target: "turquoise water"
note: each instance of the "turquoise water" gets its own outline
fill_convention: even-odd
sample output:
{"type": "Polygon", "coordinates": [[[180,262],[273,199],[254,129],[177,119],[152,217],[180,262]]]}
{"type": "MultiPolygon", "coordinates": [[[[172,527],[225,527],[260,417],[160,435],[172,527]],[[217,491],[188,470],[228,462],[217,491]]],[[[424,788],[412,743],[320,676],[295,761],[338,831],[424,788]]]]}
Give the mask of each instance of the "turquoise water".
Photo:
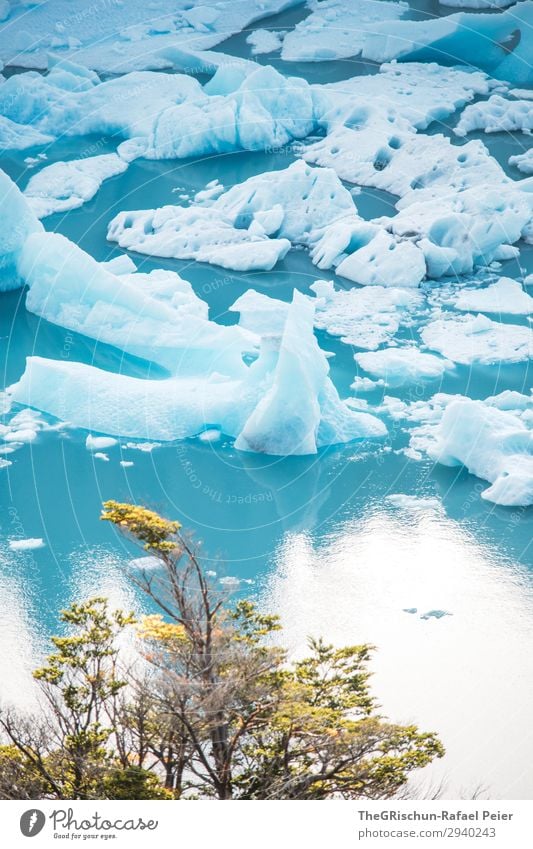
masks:
{"type": "MultiPolygon", "coordinates": [[[[141,502],[179,520],[200,539],[206,566],[247,581],[241,587],[281,613],[291,648],[298,652],[310,633],[341,641],[370,641],[376,645],[375,686],[386,712],[396,719],[416,721],[441,733],[449,754],[427,780],[446,779],[451,798],[483,784],[492,798],[532,798],[533,782],[529,768],[533,753],[523,735],[530,722],[533,687],[524,674],[533,649],[533,590],[531,549],[533,510],[499,508],[479,497],[486,484],[463,471],[411,460],[396,452],[409,441],[400,423],[390,422],[386,444],[360,443],[324,450],[315,457],[275,458],[237,452],[229,442],[204,444],[192,439],[146,452],[118,446],[108,450],[109,463],[98,460],[85,449],[85,433],[78,431],[48,432],[10,456],[14,465],[2,470],[3,495],[0,507],[0,584],[1,590],[0,633],[5,649],[0,665],[4,696],[31,700],[29,669],[46,647],[46,637],[58,627],[58,610],[80,595],[104,591],[121,604],[143,606],[121,571],[135,551],[98,518],[101,502],[108,498],[141,502]],[[46,547],[14,555],[6,543],[12,537],[43,537],[46,547]],[[385,499],[400,492],[427,499],[419,508],[399,510],[385,499]],[[420,619],[429,610],[442,610],[452,615],[420,619]],[[120,459],[134,461],[133,467],[121,467],[120,459]]],[[[68,236],[100,261],[122,253],[105,239],[107,224],[117,211],[176,203],[179,192],[195,193],[216,176],[226,188],[256,173],[286,167],[295,157],[291,150],[272,153],[237,153],[194,161],[134,162],[125,174],[105,182],[95,198],[79,210],[46,219],[46,228],[68,236]]],[[[49,324],[24,311],[24,292],[0,295],[0,357],[4,387],[20,378],[28,354],[85,362],[136,376],[159,375],[158,369],[109,347],[49,324]]],[[[226,324],[237,319],[227,308],[249,287],[285,301],[321,276],[305,252],[293,250],[271,273],[234,273],[197,263],[135,257],[141,270],[163,267],[177,270],[210,305],[210,318],[226,324]]],[[[532,382],[529,363],[496,367],[459,367],[439,381],[417,389],[416,401],[441,391],[481,398],[509,389],[528,392],[532,382]]],[[[321,332],[320,346],[336,355],[330,362],[335,384],[345,398],[355,374],[354,350],[321,332]]],[[[58,142],[46,149],[49,162],[115,149],[112,139],[84,138],[58,142]]],[[[323,83],[376,68],[350,63],[326,63],[289,69],[323,83]]],[[[355,200],[365,218],[393,214],[393,196],[366,189],[355,200]]],[[[482,138],[501,163],[525,148],[524,137],[499,134],[482,138]]],[[[27,152],[3,158],[2,166],[23,188],[32,174],[24,162],[27,152]]],[[[520,261],[503,264],[502,273],[514,277],[533,272],[533,249],[523,246],[520,261]]],[[[229,40],[223,49],[244,56],[244,35],[229,40]]],[[[305,12],[298,8],[278,18],[280,27],[296,22],[305,12]]],[[[435,14],[435,4],[419,3],[419,16],[435,14]]],[[[413,400],[409,388],[388,393],[413,400]]],[[[365,395],[371,404],[380,403],[380,391],[365,395]]],[[[402,331],[418,339],[416,327],[402,331]]],[[[433,126],[430,131],[449,131],[449,127],[433,126]]]]}

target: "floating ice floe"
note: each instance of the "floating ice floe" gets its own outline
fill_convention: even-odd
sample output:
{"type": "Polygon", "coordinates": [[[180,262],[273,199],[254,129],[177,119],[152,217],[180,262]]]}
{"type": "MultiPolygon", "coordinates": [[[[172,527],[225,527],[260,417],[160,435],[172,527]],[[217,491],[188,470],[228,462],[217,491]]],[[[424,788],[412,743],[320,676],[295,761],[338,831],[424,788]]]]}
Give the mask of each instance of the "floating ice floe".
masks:
{"type": "Polygon", "coordinates": [[[487,365],[498,363],[509,363],[525,361],[533,356],[533,331],[528,327],[519,325],[496,322],[481,314],[476,316],[471,314],[463,315],[443,314],[443,317],[429,323],[421,330],[421,336],[424,342],[430,349],[435,350],[454,362],[469,365],[476,363],[487,365]]]}
{"type": "MultiPolygon", "coordinates": [[[[448,114],[458,101],[469,99],[467,83],[460,72],[450,69],[444,90],[448,92],[448,101],[441,94],[436,80],[433,101],[431,75],[438,76],[444,69],[431,65],[421,75],[420,93],[414,79],[414,69],[409,73],[398,71],[406,93],[415,94],[415,107],[405,106],[400,96],[395,109],[379,104],[379,93],[375,91],[371,102],[349,80],[345,90],[352,95],[350,115],[340,100],[331,118],[332,124],[326,137],[304,148],[302,155],[308,162],[333,169],[344,180],[385,190],[400,197],[397,215],[373,221],[380,229],[367,237],[362,251],[354,251],[339,267],[339,273],[350,275],[351,266],[360,274],[359,261],[374,256],[388,246],[406,245],[405,276],[415,281],[424,261],[427,276],[437,278],[452,274],[464,274],[491,262],[505,246],[513,244],[520,238],[531,239],[533,212],[533,196],[530,181],[515,181],[509,178],[480,141],[472,141],[460,148],[443,135],[424,135],[416,132],[417,127],[425,127],[427,121],[448,114]]],[[[487,91],[487,80],[480,74],[473,76],[469,93],[487,91]]],[[[394,66],[388,66],[382,85],[388,103],[389,87],[385,83],[394,79],[394,66]]],[[[336,84],[337,98],[342,96],[342,84],[336,84]]],[[[380,81],[379,74],[369,78],[360,78],[380,81]]],[[[366,262],[367,273],[373,273],[366,262]]]]}
{"type": "Polygon", "coordinates": [[[419,458],[424,455],[437,462],[451,466],[465,466],[471,474],[489,482],[491,486],[482,493],[483,498],[505,506],[527,506],[533,503],[533,396],[511,391],[506,391],[481,401],[474,401],[461,395],[438,393],[426,401],[406,402],[386,396],[379,411],[405,424],[410,433],[410,444],[404,453],[419,458]]]}
{"type": "Polygon", "coordinates": [[[533,147],[521,154],[516,155],[509,157],[509,164],[515,166],[523,173],[527,175],[533,175],[533,147]]]}
{"type": "Polygon", "coordinates": [[[112,153],[64,162],[57,162],[45,167],[31,178],[24,192],[30,206],[39,219],[55,213],[63,212],[80,207],[97,193],[103,181],[124,172],[129,165],[118,154],[112,153]]]}
{"type": "Polygon", "coordinates": [[[155,362],[171,371],[187,367],[194,373],[220,369],[236,373],[243,372],[242,352],[254,349],[254,342],[239,328],[222,326],[208,320],[208,305],[196,296],[190,284],[174,272],[160,269],[146,274],[137,272],[133,263],[126,257],[107,263],[99,263],[75,244],[59,234],[42,232],[30,236],[21,248],[17,266],[20,277],[29,287],[26,302],[27,309],[53,323],[114,346],[130,354],[155,362]]]}
{"type": "Polygon", "coordinates": [[[400,327],[411,325],[414,316],[424,305],[423,295],[417,291],[392,287],[384,287],[336,289],[332,282],[319,280],[312,284],[310,288],[315,292],[318,300],[315,319],[315,326],[326,331],[331,335],[340,337],[343,343],[366,349],[376,349],[383,343],[391,341],[400,327]]]}
{"type": "Polygon", "coordinates": [[[218,373],[193,377],[184,376],[158,380],[144,380],[106,372],[84,364],[29,357],[22,379],[8,390],[14,401],[45,411],[72,424],[101,434],[167,441],[194,436],[213,426],[235,439],[238,449],[280,455],[315,453],[320,447],[366,437],[381,437],[387,432],[383,423],[372,415],[352,411],[339,397],[329,377],[327,361],[313,334],[314,307],[311,300],[296,292],[281,335],[264,337],[259,357],[239,379],[218,373]]]}
{"type": "MultiPolygon", "coordinates": [[[[60,429],[62,425],[52,424],[45,420],[41,414],[35,410],[29,409],[22,409],[0,424],[0,455],[9,455],[19,450],[25,446],[33,444],[38,438],[39,434],[60,429]]],[[[0,463],[0,467],[11,465],[11,460],[0,463]]],[[[4,415],[10,412],[9,408],[4,410],[4,415]]]]}
{"type": "MultiPolygon", "coordinates": [[[[164,257],[191,258],[238,270],[270,270],[293,244],[308,247],[313,262],[321,269],[336,268],[338,274],[362,285],[404,287],[417,287],[427,275],[437,278],[447,274],[463,274],[491,261],[507,245],[517,240],[530,225],[533,214],[533,194],[507,178],[494,161],[502,185],[486,187],[479,167],[469,188],[445,189],[447,172],[439,173],[434,165],[433,185],[410,192],[398,205],[402,208],[396,217],[366,222],[359,217],[353,197],[330,168],[312,168],[300,160],[285,169],[261,174],[233,187],[215,199],[205,198],[202,203],[189,206],[166,206],[159,209],[121,212],[109,223],[108,238],[131,250],[164,257]]],[[[459,170],[458,160],[468,162],[468,154],[454,149],[455,168],[459,170]]]]}
{"type": "Polygon", "coordinates": [[[29,68],[45,69],[50,56],[73,57],[82,64],[99,71],[121,73],[133,70],[196,67],[196,57],[255,22],[296,4],[297,0],[234,0],[222,3],[218,2],[192,3],[188,0],[158,0],[154,10],[139,0],[129,0],[126,17],[121,2],[100,3],[90,15],[85,0],[55,0],[53,14],[45,3],[3,5],[6,17],[0,36],[0,59],[6,64],[14,64],[29,68]]]}
{"type": "Polygon", "coordinates": [[[506,277],[501,277],[499,280],[485,288],[463,289],[455,296],[451,298],[451,302],[456,309],[460,310],[500,314],[529,315],[533,313],[533,297],[527,294],[520,282],[506,277]]]}
{"type": "MultiPolygon", "coordinates": [[[[442,505],[438,498],[434,497],[423,497],[411,495],[403,493],[398,493],[385,496],[385,501],[395,507],[408,511],[421,511],[425,512],[430,511],[442,511],[442,505]]],[[[410,612],[417,613],[417,608],[406,610],[403,612],[410,612]]]]}
{"type": "Polygon", "coordinates": [[[45,546],[44,540],[41,538],[28,538],[26,539],[13,539],[9,540],[9,548],[13,551],[23,551],[34,550],[42,548],[45,546]]]}
{"type": "Polygon", "coordinates": [[[484,499],[506,506],[525,506],[533,504],[533,434],[517,416],[481,402],[465,398],[454,401],[447,406],[440,422],[426,437],[425,451],[434,460],[448,466],[464,465],[470,473],[489,482],[491,486],[481,493],[484,499]]]}
{"type": "Polygon", "coordinates": [[[381,378],[387,386],[398,387],[408,383],[415,383],[421,381],[429,381],[441,378],[447,369],[453,368],[453,363],[431,354],[424,353],[415,348],[388,348],[377,351],[356,354],[354,358],[359,366],[374,377],[381,378]]]}
{"type": "Polygon", "coordinates": [[[206,199],[203,204],[189,207],[167,206],[157,210],[121,212],[110,222],[107,238],[137,252],[166,257],[191,258],[233,269],[247,270],[270,269],[286,254],[292,244],[302,244],[311,247],[327,240],[330,232],[342,219],[359,220],[352,196],[331,169],[313,169],[301,160],[283,170],[264,173],[238,184],[213,201],[206,199]]]}
{"type": "Polygon", "coordinates": [[[517,100],[507,99],[499,95],[494,95],[487,101],[481,102],[467,106],[461,115],[460,119],[454,131],[456,135],[463,136],[477,130],[482,130],[487,133],[520,131],[529,134],[533,129],[533,105],[529,99],[517,100]]]}
{"type": "Polygon", "coordinates": [[[280,50],[285,33],[280,31],[263,29],[258,29],[250,33],[246,38],[247,43],[251,45],[251,51],[252,55],[258,55],[276,52],[280,50]]]}

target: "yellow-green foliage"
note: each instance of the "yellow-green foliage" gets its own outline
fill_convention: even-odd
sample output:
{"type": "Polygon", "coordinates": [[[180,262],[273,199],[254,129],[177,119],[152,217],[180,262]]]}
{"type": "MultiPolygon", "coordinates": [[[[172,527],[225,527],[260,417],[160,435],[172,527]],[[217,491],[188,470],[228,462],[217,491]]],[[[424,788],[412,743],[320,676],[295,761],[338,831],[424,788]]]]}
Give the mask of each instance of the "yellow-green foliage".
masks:
{"type": "Polygon", "coordinates": [[[175,537],[181,526],[178,521],[169,521],[162,518],[155,512],[139,506],[109,500],[104,503],[101,519],[109,521],[119,527],[121,531],[129,533],[133,537],[144,544],[144,549],[162,552],[171,552],[178,546],[175,537]]]}

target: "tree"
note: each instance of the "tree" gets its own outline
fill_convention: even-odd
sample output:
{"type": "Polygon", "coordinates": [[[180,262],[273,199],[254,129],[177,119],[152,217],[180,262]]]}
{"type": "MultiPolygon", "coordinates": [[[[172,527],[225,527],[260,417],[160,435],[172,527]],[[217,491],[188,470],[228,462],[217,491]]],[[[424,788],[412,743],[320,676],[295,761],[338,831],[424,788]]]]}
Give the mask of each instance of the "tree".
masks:
{"type": "Polygon", "coordinates": [[[176,795],[191,794],[222,799],[265,799],[385,798],[393,796],[407,781],[412,772],[445,752],[435,733],[421,733],[416,727],[390,724],[380,716],[369,690],[370,645],[337,648],[311,640],[309,657],[290,664],[285,652],[272,642],[272,634],[280,628],[278,617],[262,614],[252,602],[240,599],[233,606],[202,569],[199,556],[191,541],[180,533],[180,525],[142,507],[108,500],[101,515],[159,559],[162,570],[142,571],[132,578],[161,612],[144,618],[138,626],[146,660],[155,671],[150,690],[155,722],[172,728],[184,757],[180,774],[174,777],[176,795]]]}
{"type": "MultiPolygon", "coordinates": [[[[0,750],[0,787],[6,784],[5,777],[10,774],[20,783],[22,778],[27,798],[85,799],[107,797],[109,791],[121,787],[121,799],[132,777],[125,771],[131,764],[121,764],[116,740],[120,737],[120,725],[113,721],[118,715],[117,706],[126,683],[118,668],[118,636],[135,621],[132,615],[119,610],[110,611],[106,599],[97,597],[82,603],[77,603],[61,613],[61,618],[68,630],[65,635],[52,638],[55,651],[49,656],[46,664],[34,672],[44,703],[43,715],[31,717],[21,716],[12,711],[4,711],[0,716],[0,725],[11,745],[0,750]]],[[[154,788],[155,777],[135,773],[136,788],[144,787],[144,795],[154,788]]],[[[20,790],[16,798],[23,797],[20,790]]]]}
{"type": "Polygon", "coordinates": [[[161,568],[141,571],[131,578],[146,594],[155,610],[137,622],[132,614],[110,609],[106,599],[98,597],[73,605],[61,615],[67,632],[53,638],[54,651],[35,673],[45,710],[38,716],[24,716],[8,710],[0,711],[0,798],[37,799],[168,799],[172,798],[265,799],[389,798],[404,791],[412,771],[425,766],[445,751],[436,735],[384,720],[369,690],[371,646],[363,645],[339,648],[311,639],[308,656],[292,662],[272,637],[281,628],[278,617],[261,612],[252,601],[238,597],[233,603],[203,569],[197,548],[181,532],[180,525],[141,507],[106,501],[102,518],[111,522],[159,560],[161,568]],[[126,630],[136,637],[140,661],[126,663],[120,647],[126,630]]]}

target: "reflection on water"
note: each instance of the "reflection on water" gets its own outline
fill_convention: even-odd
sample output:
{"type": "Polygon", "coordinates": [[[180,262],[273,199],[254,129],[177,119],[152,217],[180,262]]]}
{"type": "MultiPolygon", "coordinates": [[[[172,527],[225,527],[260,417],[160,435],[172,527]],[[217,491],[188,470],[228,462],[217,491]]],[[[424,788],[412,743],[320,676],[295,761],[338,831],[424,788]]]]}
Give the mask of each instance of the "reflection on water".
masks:
{"type": "Polygon", "coordinates": [[[426,729],[438,729],[447,750],[447,757],[429,770],[429,779],[447,782],[445,795],[450,798],[471,794],[482,784],[490,798],[531,798],[533,794],[533,735],[530,724],[533,701],[533,682],[529,673],[533,646],[533,588],[526,570],[500,557],[493,548],[482,544],[444,514],[438,501],[421,501],[421,507],[385,506],[359,521],[347,521],[322,540],[306,533],[288,535],[278,553],[277,565],[264,592],[265,605],[280,612],[292,652],[304,652],[308,635],[321,636],[338,644],[369,642],[375,645],[373,688],[387,715],[397,721],[416,722],[426,729]]]}

